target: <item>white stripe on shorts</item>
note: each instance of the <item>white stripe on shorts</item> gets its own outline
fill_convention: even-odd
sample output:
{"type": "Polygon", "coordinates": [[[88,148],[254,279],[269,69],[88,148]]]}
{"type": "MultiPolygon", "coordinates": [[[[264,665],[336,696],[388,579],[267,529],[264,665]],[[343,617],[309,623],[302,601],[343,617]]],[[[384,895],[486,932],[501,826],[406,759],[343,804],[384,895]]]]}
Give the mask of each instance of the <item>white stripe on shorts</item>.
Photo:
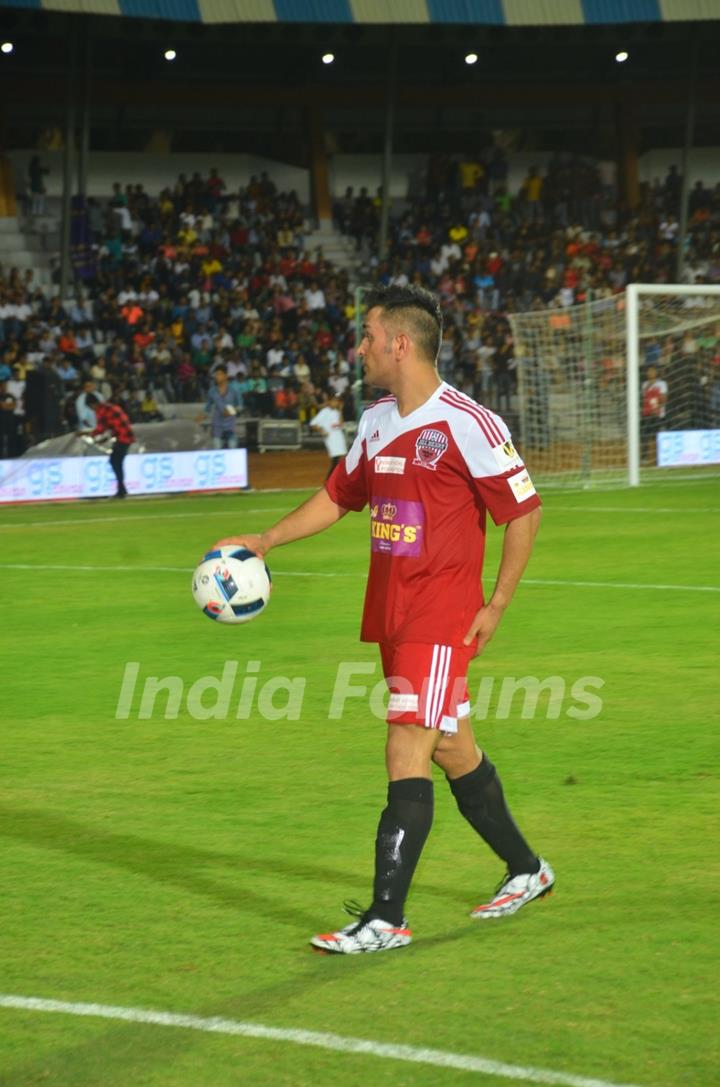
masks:
{"type": "Polygon", "coordinates": [[[433,696],[436,679],[436,673],[439,650],[440,646],[434,645],[427,685],[424,710],[425,722],[425,727],[430,727],[430,709],[433,696]]]}
{"type": "Polygon", "coordinates": [[[445,692],[447,687],[452,651],[450,647],[440,645],[434,647],[433,662],[437,651],[438,664],[435,676],[430,681],[426,706],[425,723],[426,727],[433,728],[437,727],[441,714],[445,692]]]}
{"type": "Polygon", "coordinates": [[[438,727],[442,715],[442,711],[448,688],[450,671],[451,667],[453,651],[451,647],[445,646],[446,656],[446,662],[438,700],[436,718],[434,722],[434,727],[438,727]]]}

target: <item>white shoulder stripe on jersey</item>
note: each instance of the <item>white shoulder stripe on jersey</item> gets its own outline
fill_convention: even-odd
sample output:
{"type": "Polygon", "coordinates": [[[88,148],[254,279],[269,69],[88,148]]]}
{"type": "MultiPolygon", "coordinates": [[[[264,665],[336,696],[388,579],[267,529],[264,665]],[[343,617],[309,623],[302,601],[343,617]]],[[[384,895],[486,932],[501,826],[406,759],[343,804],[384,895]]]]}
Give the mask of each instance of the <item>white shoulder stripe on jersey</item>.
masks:
{"type": "Polygon", "coordinates": [[[477,419],[486,425],[493,439],[499,444],[506,440],[503,434],[501,424],[505,425],[503,420],[489,409],[479,404],[466,395],[454,389],[448,391],[450,398],[456,402],[458,407],[464,407],[476,416],[477,419]]]}
{"type": "Polygon", "coordinates": [[[470,398],[459,399],[449,393],[443,393],[440,399],[445,403],[469,415],[476,420],[491,447],[499,445],[506,440],[491,413],[484,409],[479,408],[470,398]]]}

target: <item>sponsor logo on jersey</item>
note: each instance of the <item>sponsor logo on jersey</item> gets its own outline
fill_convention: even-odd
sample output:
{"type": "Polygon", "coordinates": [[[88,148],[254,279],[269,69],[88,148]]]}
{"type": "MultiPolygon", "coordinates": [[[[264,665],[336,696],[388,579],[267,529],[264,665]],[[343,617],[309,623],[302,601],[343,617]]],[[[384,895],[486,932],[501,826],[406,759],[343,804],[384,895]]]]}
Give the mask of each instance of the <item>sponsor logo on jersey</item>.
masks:
{"type": "Polygon", "coordinates": [[[523,502],[536,493],[534,486],[526,470],[523,470],[509,477],[507,481],[518,503],[523,502]]]}
{"type": "Polygon", "coordinates": [[[370,437],[369,440],[371,442],[379,441],[380,439],[380,434],[378,429],[376,429],[370,437]]]}
{"type": "Polygon", "coordinates": [[[374,458],[373,463],[375,472],[379,474],[393,474],[400,475],[404,474],[406,461],[406,457],[386,456],[379,455],[374,458]]]}
{"type": "Polygon", "coordinates": [[[419,502],[379,497],[373,497],[370,508],[371,550],[396,556],[418,556],[421,552],[425,515],[423,505],[419,502]]]}
{"type": "Polygon", "coordinates": [[[434,429],[424,429],[416,440],[416,454],[412,464],[432,470],[436,470],[438,462],[447,450],[450,441],[444,432],[434,429]]]}
{"type": "Polygon", "coordinates": [[[522,467],[523,463],[522,459],[515,449],[511,441],[507,440],[500,445],[493,447],[492,451],[496,462],[501,471],[506,471],[515,467],[522,467]]]}

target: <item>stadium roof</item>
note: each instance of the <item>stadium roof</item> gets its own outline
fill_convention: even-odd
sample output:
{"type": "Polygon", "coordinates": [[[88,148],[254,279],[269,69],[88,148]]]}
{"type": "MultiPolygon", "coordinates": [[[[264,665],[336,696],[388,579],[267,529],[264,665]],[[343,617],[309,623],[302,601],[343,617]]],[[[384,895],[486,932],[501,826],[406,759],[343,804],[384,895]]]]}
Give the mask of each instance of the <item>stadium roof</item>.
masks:
{"type": "Polygon", "coordinates": [[[615,24],[710,20],[720,18],[720,0],[10,0],[2,6],[36,10],[56,11],[208,23],[400,24],[449,24],[491,26],[611,25],[615,24]]]}

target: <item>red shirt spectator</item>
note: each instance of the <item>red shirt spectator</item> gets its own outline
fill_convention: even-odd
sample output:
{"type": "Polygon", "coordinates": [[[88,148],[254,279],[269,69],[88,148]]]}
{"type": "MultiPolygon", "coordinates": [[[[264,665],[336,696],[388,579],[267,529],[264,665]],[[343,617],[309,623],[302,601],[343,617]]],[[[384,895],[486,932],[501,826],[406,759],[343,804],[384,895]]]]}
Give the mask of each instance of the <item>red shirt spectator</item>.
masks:
{"type": "Polygon", "coordinates": [[[295,257],[289,254],[285,254],[281,259],[278,266],[280,274],[284,276],[287,279],[295,274],[297,267],[297,261],[295,257]]]}
{"type": "Polygon", "coordinates": [[[76,340],[74,335],[71,330],[66,330],[60,337],[58,341],[58,348],[65,356],[78,356],[78,350],[76,340]]]}
{"type": "Polygon", "coordinates": [[[121,310],[121,314],[127,323],[132,326],[138,323],[142,318],[144,316],[143,311],[137,304],[131,302],[123,306],[121,310]]]}

